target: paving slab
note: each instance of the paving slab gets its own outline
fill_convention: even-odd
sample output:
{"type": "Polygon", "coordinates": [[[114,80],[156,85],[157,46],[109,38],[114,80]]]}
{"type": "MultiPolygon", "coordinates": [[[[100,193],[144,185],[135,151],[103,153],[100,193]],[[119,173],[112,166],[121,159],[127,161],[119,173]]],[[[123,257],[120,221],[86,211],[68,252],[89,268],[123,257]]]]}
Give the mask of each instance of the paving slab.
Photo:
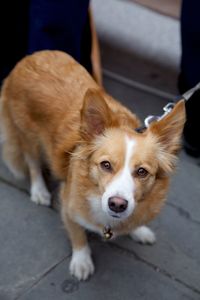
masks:
{"type": "Polygon", "coordinates": [[[112,41],[113,46],[122,45],[124,48],[143,56],[153,61],[157,61],[161,65],[165,65],[172,68],[178,67],[180,55],[180,37],[179,33],[180,25],[178,21],[165,16],[163,16],[141,6],[127,1],[121,0],[117,1],[113,0],[92,0],[94,16],[100,38],[101,36],[105,40],[112,41]]]}
{"type": "MultiPolygon", "coordinates": [[[[170,211],[166,208],[160,216],[150,227],[153,228],[157,236],[157,241],[154,246],[145,246],[134,243],[129,237],[116,239],[114,243],[126,251],[128,250],[134,252],[136,256],[139,260],[143,261],[159,272],[169,277],[178,282],[183,286],[186,286],[200,295],[200,284],[199,280],[200,276],[200,266],[198,249],[195,254],[190,256],[189,249],[185,249],[185,244],[189,243],[191,248],[196,246],[199,250],[199,239],[194,240],[197,236],[199,231],[197,229],[194,237],[183,240],[183,237],[179,237],[180,233],[179,222],[180,222],[179,217],[175,214],[174,210],[170,211]],[[168,224],[172,224],[171,228],[168,224]]],[[[181,230],[185,230],[184,226],[181,230]]],[[[188,227],[191,231],[191,226],[188,227]]]]}
{"type": "Polygon", "coordinates": [[[143,123],[144,118],[148,116],[149,115],[159,115],[163,113],[163,109],[162,108],[168,103],[170,99],[162,98],[158,96],[152,95],[141,90],[136,88],[134,88],[119,81],[105,76],[104,83],[105,88],[107,92],[117,99],[126,106],[140,118],[143,123]]]}
{"type": "Polygon", "coordinates": [[[58,213],[49,208],[38,206],[31,202],[27,194],[4,183],[0,182],[0,242],[0,299],[4,300],[4,298],[13,299],[19,294],[40,279],[40,277],[70,254],[70,248],[58,213]]]}
{"type": "Polygon", "coordinates": [[[140,299],[160,299],[164,300],[175,299],[179,300],[188,299],[195,300],[199,299],[199,295],[170,278],[162,274],[135,258],[135,256],[108,243],[97,242],[93,242],[92,246],[96,268],[96,273],[91,279],[86,282],[81,283],[69,276],[66,271],[69,265],[69,259],[59,265],[53,270],[37,284],[21,297],[17,299],[24,300],[31,300],[44,299],[42,300],[69,299],[96,299],[100,300],[109,299],[121,300],[140,299]]]}
{"type": "Polygon", "coordinates": [[[133,84],[142,83],[146,87],[152,87],[160,91],[165,92],[169,94],[178,95],[177,83],[178,75],[178,68],[174,69],[166,68],[165,66],[157,64],[154,60],[149,60],[145,57],[141,56],[133,51],[119,46],[113,46],[112,39],[110,41],[102,39],[100,39],[101,59],[103,66],[103,72],[104,74],[108,71],[115,73],[121,76],[126,80],[128,79],[133,81],[133,84]]]}
{"type": "Polygon", "coordinates": [[[180,154],[180,158],[175,175],[173,177],[172,181],[168,199],[168,203],[172,206],[177,209],[180,214],[195,223],[200,225],[200,167],[199,160],[190,158],[183,150],[180,154]]]}
{"type": "Polygon", "coordinates": [[[92,3],[94,18],[100,42],[103,67],[113,71],[124,76],[168,92],[177,93],[176,83],[179,68],[181,51],[180,46],[180,25],[179,21],[166,16],[162,16],[148,9],[131,2],[122,0],[117,1],[113,0],[93,0],[92,3]]]}

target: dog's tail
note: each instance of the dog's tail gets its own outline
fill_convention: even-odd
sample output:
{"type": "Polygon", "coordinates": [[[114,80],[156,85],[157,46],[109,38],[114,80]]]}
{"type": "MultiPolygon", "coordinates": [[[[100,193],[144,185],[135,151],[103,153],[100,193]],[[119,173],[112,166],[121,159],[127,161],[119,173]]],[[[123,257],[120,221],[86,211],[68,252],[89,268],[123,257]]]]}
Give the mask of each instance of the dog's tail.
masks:
{"type": "Polygon", "coordinates": [[[2,145],[2,156],[5,163],[14,176],[18,178],[24,178],[27,174],[27,165],[26,165],[23,153],[22,146],[19,134],[10,114],[6,97],[4,95],[3,90],[1,91],[0,102],[0,141],[2,145]]]}

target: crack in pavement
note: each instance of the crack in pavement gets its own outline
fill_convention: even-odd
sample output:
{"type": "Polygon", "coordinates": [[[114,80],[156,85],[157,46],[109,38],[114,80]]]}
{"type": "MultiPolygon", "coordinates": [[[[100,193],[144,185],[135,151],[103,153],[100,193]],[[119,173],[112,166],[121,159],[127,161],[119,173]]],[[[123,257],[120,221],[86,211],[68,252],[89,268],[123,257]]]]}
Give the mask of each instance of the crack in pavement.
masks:
{"type": "Polygon", "coordinates": [[[181,207],[178,206],[170,202],[168,202],[165,204],[175,209],[179,214],[181,216],[185,218],[193,223],[194,223],[198,225],[200,225],[200,221],[193,218],[190,213],[181,207]]]}
{"type": "Polygon", "coordinates": [[[15,299],[14,297],[14,300],[18,300],[19,299],[29,292],[31,290],[43,279],[52,271],[63,262],[68,259],[71,255],[71,253],[65,256],[59,261],[53,265],[47,270],[42,274],[41,275],[31,286],[27,287],[28,288],[24,290],[20,293],[19,294],[15,299]]]}
{"type": "Polygon", "coordinates": [[[192,286],[178,278],[172,275],[167,271],[164,269],[162,269],[153,263],[139,256],[135,251],[124,248],[118,245],[111,242],[111,243],[108,244],[108,246],[122,253],[134,256],[134,257],[136,260],[141,262],[148,266],[156,272],[158,272],[165,276],[166,277],[174,281],[191,290],[195,293],[199,295],[200,295],[200,289],[195,288],[197,287],[192,286]]]}
{"type": "Polygon", "coordinates": [[[20,187],[6,179],[1,177],[0,175],[0,182],[4,184],[14,188],[26,194],[27,195],[29,195],[29,192],[24,188],[20,187]]]}

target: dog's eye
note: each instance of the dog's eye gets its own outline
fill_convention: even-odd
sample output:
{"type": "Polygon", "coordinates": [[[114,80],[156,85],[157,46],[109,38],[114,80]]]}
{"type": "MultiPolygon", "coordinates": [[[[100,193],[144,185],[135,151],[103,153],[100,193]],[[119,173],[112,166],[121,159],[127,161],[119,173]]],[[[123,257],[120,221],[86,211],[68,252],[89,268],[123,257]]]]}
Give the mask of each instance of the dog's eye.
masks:
{"type": "Polygon", "coordinates": [[[136,172],[137,176],[141,177],[142,178],[146,177],[148,175],[148,171],[145,169],[141,167],[139,168],[138,168],[136,172]]]}
{"type": "Polygon", "coordinates": [[[112,171],[112,167],[109,161],[102,161],[100,164],[101,168],[106,171],[112,171]]]}

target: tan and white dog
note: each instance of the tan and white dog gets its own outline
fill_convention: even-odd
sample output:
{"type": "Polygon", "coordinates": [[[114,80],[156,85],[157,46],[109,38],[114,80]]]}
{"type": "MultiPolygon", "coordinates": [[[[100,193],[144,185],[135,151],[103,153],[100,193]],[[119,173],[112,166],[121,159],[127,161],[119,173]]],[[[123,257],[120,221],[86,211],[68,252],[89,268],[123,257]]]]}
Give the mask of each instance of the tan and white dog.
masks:
{"type": "Polygon", "coordinates": [[[41,164],[43,160],[47,161],[53,174],[62,181],[61,190],[61,214],[72,244],[73,251],[70,266],[71,273],[79,279],[84,280],[95,271],[86,237],[85,228],[108,237],[123,234],[130,234],[134,239],[143,243],[154,243],[155,235],[145,224],[154,218],[159,212],[165,200],[169,182],[169,177],[174,169],[181,136],[185,120],[185,111],[184,102],[180,101],[170,113],[158,122],[153,122],[144,133],[137,133],[134,129],[140,125],[136,116],[106,93],[103,89],[99,87],[83,67],[66,54],[58,51],[41,51],[25,58],[19,62],[4,82],[1,95],[1,124],[4,138],[3,151],[3,157],[12,173],[18,177],[24,176],[29,171],[31,182],[31,200],[39,204],[50,205],[50,195],[45,185],[41,171],[41,164]]]}

